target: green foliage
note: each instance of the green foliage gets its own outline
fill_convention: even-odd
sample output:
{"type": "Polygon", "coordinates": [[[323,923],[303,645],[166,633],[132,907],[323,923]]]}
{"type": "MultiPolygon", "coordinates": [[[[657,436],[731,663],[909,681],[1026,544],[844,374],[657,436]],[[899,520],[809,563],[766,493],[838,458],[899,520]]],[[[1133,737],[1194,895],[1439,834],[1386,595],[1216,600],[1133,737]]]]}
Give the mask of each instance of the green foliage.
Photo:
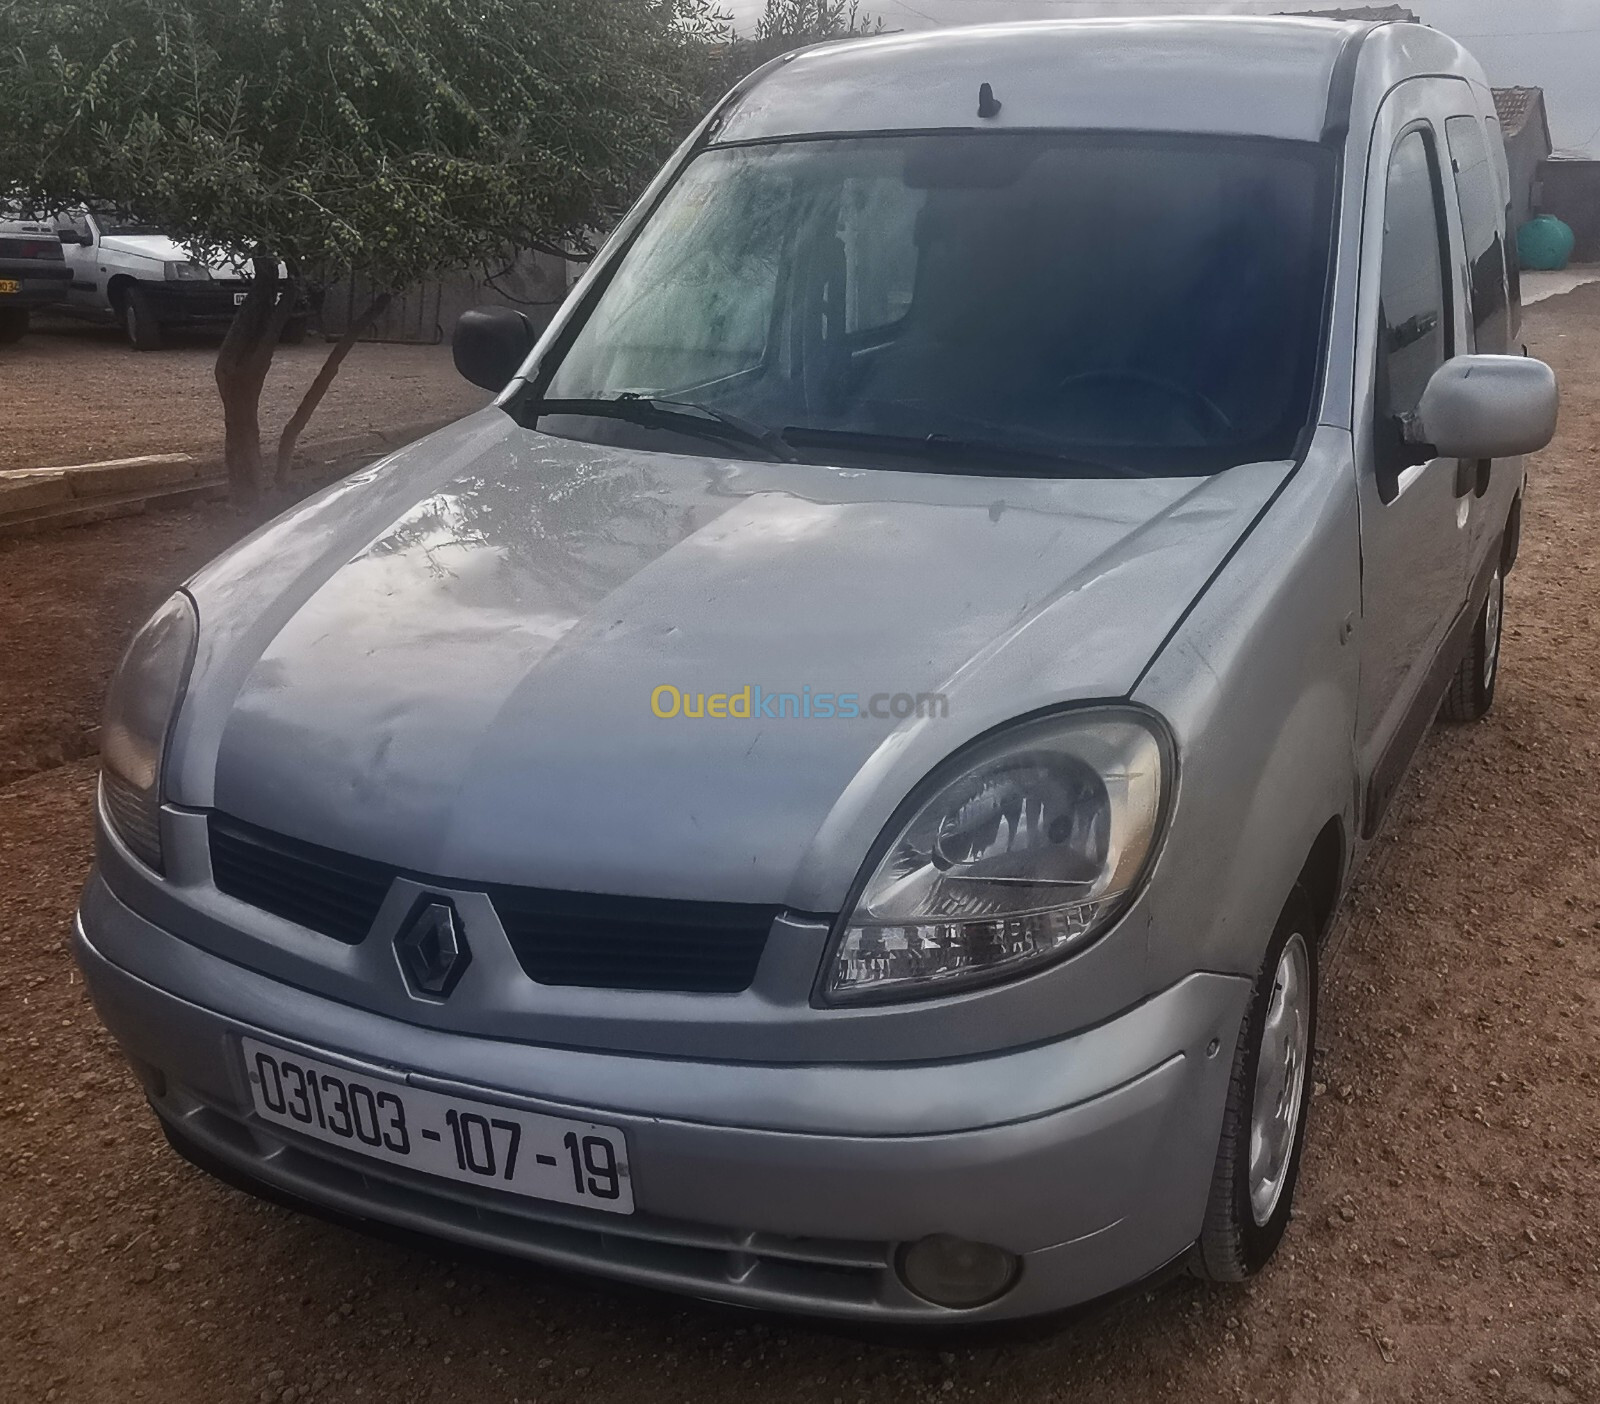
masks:
{"type": "Polygon", "coordinates": [[[882,28],[881,19],[874,22],[860,10],[859,0],[767,0],[764,12],[757,25],[757,43],[779,46],[777,52],[819,41],[873,32],[882,28]]]}
{"type": "Polygon", "coordinates": [[[874,19],[860,9],[859,0],[767,0],[753,37],[736,38],[716,48],[717,60],[707,76],[704,105],[710,106],[740,79],[763,64],[791,50],[824,41],[867,35],[883,31],[883,21],[874,19]]]}
{"type": "Polygon", "coordinates": [[[295,274],[326,279],[357,270],[384,287],[399,288],[444,269],[503,258],[506,250],[582,242],[585,230],[608,225],[698,115],[724,25],[707,0],[0,0],[0,186],[47,207],[93,199],[132,209],[202,252],[281,257],[295,274]]]}

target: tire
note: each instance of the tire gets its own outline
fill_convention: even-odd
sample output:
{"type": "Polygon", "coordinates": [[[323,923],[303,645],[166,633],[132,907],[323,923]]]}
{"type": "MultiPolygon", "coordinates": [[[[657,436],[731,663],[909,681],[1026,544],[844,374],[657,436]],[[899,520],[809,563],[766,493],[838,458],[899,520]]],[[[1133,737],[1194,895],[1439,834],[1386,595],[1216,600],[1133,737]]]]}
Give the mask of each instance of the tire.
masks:
{"type": "Polygon", "coordinates": [[[21,339],[28,331],[30,322],[29,308],[2,308],[0,312],[0,344],[13,343],[21,339]]]}
{"type": "Polygon", "coordinates": [[[1312,1087],[1310,1064],[1315,1047],[1318,988],[1317,932],[1311,904],[1298,886],[1277,921],[1237,1042],[1211,1190],[1201,1235],[1188,1263],[1194,1275],[1214,1282],[1240,1282],[1256,1274],[1273,1257],[1289,1221],[1305,1138],[1312,1087]],[[1264,1096],[1259,1120],[1278,1134],[1265,1137],[1269,1150],[1256,1174],[1251,1172],[1258,1087],[1264,1096]],[[1269,1028],[1282,1031],[1283,1037],[1266,1038],[1269,1028]],[[1281,1088],[1272,1072],[1282,1071],[1281,1088]]]}
{"type": "Polygon", "coordinates": [[[163,333],[149,298],[141,289],[134,287],[127,290],[120,307],[123,329],[128,342],[133,349],[143,352],[160,350],[163,345],[163,333]]]}
{"type": "Polygon", "coordinates": [[[1504,609],[1504,574],[1502,566],[1497,562],[1484,604],[1474,625],[1470,641],[1440,708],[1440,719],[1454,723],[1474,722],[1486,716],[1493,704],[1498,677],[1504,609]]]}
{"type": "Polygon", "coordinates": [[[287,345],[300,345],[306,340],[308,333],[308,320],[305,316],[290,317],[286,322],[280,334],[280,343],[287,345]]]}

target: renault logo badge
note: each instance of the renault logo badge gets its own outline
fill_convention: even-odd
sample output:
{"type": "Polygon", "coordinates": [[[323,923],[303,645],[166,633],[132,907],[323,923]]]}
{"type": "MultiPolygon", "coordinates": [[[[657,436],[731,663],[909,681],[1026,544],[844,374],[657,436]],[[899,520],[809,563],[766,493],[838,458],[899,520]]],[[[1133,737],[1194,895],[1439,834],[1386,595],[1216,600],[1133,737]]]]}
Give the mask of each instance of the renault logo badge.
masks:
{"type": "Polygon", "coordinates": [[[396,937],[396,946],[402,968],[409,982],[418,993],[439,999],[448,995],[470,963],[471,955],[461,930],[459,917],[447,899],[425,896],[415,906],[396,937]]]}

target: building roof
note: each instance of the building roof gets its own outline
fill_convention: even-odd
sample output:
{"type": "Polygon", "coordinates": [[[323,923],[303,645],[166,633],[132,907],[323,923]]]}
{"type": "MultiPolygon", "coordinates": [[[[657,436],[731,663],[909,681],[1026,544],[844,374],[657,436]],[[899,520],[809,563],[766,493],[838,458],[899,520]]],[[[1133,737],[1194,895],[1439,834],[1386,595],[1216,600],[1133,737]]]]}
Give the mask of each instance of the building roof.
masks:
{"type": "Polygon", "coordinates": [[[1300,15],[1307,15],[1346,21],[1392,22],[1420,23],[1420,16],[1403,6],[1390,4],[1285,12],[1300,15]]]}
{"type": "Polygon", "coordinates": [[[1544,119],[1544,106],[1543,89],[1536,87],[1493,88],[1493,96],[1498,117],[1504,134],[1508,137],[1518,135],[1534,117],[1544,119]]]}

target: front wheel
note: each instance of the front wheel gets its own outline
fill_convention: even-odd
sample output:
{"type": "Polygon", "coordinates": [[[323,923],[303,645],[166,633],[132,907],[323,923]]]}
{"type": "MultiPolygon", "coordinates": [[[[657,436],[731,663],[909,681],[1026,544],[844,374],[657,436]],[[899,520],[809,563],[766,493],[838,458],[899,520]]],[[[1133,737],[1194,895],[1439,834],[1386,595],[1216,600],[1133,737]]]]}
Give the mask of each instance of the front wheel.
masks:
{"type": "Polygon", "coordinates": [[[1310,1060],[1314,1049],[1318,992],[1317,935],[1311,905],[1302,889],[1296,888],[1278,921],[1237,1042],[1212,1186],[1201,1236],[1193,1250],[1189,1266],[1196,1276],[1219,1282],[1239,1282],[1257,1273],[1274,1254],[1288,1224],[1303,1147],[1311,1091],[1310,1060]]]}
{"type": "Polygon", "coordinates": [[[1475,623],[1470,641],[1440,709],[1440,716],[1444,721],[1463,723],[1481,720],[1492,708],[1498,675],[1504,606],[1504,582],[1502,568],[1496,564],[1484,604],[1475,623]]]}
{"type": "Polygon", "coordinates": [[[139,351],[152,351],[161,349],[163,342],[162,329],[149,298],[141,289],[135,287],[128,290],[122,302],[122,318],[124,331],[130,346],[139,351]]]}

